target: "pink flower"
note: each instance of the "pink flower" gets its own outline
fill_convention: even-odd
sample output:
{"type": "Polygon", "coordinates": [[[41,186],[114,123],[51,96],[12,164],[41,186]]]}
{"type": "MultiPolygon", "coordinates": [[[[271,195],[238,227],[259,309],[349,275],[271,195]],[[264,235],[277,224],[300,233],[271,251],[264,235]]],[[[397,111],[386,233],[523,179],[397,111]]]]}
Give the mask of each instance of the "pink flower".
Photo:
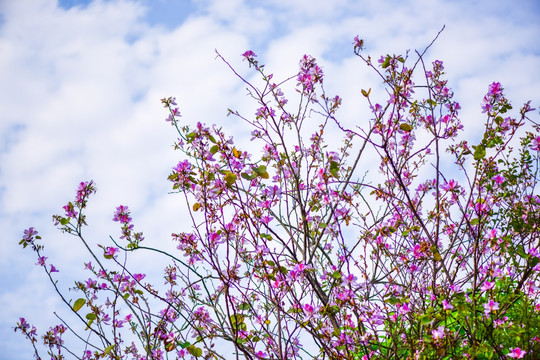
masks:
{"type": "Polygon", "coordinates": [[[530,248],[528,252],[529,254],[530,255],[534,257],[540,257],[540,253],[537,248],[530,248]]]}
{"type": "Polygon", "coordinates": [[[119,222],[125,224],[129,223],[131,220],[129,208],[126,206],[121,205],[116,208],[116,212],[114,214],[113,221],[119,222]]]}
{"type": "Polygon", "coordinates": [[[105,247],[104,257],[108,259],[115,257],[115,255],[119,250],[119,249],[112,247],[107,247],[106,249],[105,247]]]}
{"type": "Polygon", "coordinates": [[[443,309],[446,310],[450,310],[454,308],[455,307],[451,304],[446,301],[448,300],[444,300],[442,301],[443,309]]]}
{"type": "Polygon", "coordinates": [[[37,261],[36,265],[44,266],[46,265],[45,263],[45,259],[46,261],[47,257],[42,256],[38,258],[38,263],[37,261]]]}
{"type": "Polygon", "coordinates": [[[405,303],[399,307],[399,314],[402,315],[406,314],[411,311],[410,310],[408,303],[405,303]]]}
{"type": "Polygon", "coordinates": [[[445,182],[447,183],[441,185],[441,189],[447,191],[451,191],[455,189],[458,189],[459,187],[458,183],[454,180],[453,179],[448,182],[445,182]]]}
{"type": "Polygon", "coordinates": [[[315,307],[309,304],[305,304],[303,307],[305,315],[305,321],[309,320],[317,314],[319,310],[319,307],[315,307]]]}
{"type": "Polygon", "coordinates": [[[70,202],[64,206],[63,207],[64,211],[65,210],[66,217],[71,218],[76,218],[79,212],[75,211],[73,204],[70,202]]]}
{"type": "Polygon", "coordinates": [[[259,359],[267,358],[268,356],[268,354],[262,351],[259,351],[254,355],[259,359]]]}
{"type": "Polygon", "coordinates": [[[257,56],[253,51],[249,50],[245,52],[241,55],[245,58],[249,60],[253,60],[253,58],[257,56]]]}
{"type": "Polygon", "coordinates": [[[357,277],[352,274],[348,274],[347,276],[342,278],[342,285],[347,286],[347,285],[356,286],[357,284],[357,277]]]}
{"type": "Polygon", "coordinates": [[[531,149],[536,151],[540,151],[540,136],[533,139],[531,147],[531,149]]]}
{"type": "Polygon", "coordinates": [[[519,359],[524,357],[526,353],[526,351],[520,349],[520,348],[517,347],[513,349],[510,349],[510,353],[507,354],[508,357],[513,358],[519,359]]]}
{"type": "Polygon", "coordinates": [[[495,285],[494,283],[487,281],[485,281],[481,288],[482,291],[484,292],[489,290],[493,288],[495,285]]]}
{"type": "Polygon", "coordinates": [[[491,298],[489,302],[484,304],[485,312],[486,316],[488,316],[490,312],[493,312],[499,310],[499,303],[496,302],[492,299],[491,298]]]}
{"type": "Polygon", "coordinates": [[[439,326],[437,329],[433,330],[432,331],[432,336],[435,341],[437,341],[443,339],[445,335],[444,332],[444,328],[443,326],[439,326]]]}
{"type": "Polygon", "coordinates": [[[133,278],[137,281],[139,282],[143,280],[144,279],[146,275],[144,274],[133,274],[133,278]]]}
{"type": "Polygon", "coordinates": [[[51,273],[56,272],[60,272],[54,267],[55,266],[51,264],[50,267],[50,271],[51,273]]]}
{"type": "Polygon", "coordinates": [[[500,174],[498,174],[491,179],[493,180],[499,185],[503,184],[506,179],[505,177],[500,174]]]}

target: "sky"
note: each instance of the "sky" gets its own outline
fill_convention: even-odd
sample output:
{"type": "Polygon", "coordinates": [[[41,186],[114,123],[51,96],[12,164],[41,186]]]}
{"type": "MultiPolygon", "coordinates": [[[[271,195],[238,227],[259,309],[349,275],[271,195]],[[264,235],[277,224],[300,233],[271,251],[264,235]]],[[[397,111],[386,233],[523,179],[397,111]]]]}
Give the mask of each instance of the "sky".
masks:
{"type": "Polygon", "coordinates": [[[87,239],[96,244],[106,244],[110,235],[119,237],[119,227],[111,220],[115,207],[122,204],[130,207],[136,228],[144,232],[148,243],[171,250],[170,234],[190,226],[185,221],[186,209],[181,197],[172,195],[166,177],[181,155],[171,149],[176,135],[164,120],[167,115],[160,102],[161,97],[177,96],[184,122],[218,124],[240,141],[247,142],[249,131],[239,120],[226,116],[228,108],[255,112],[242,83],[215,54],[216,49],[248,80],[253,76],[239,55],[248,50],[254,51],[268,70],[283,79],[295,73],[302,54],[312,54],[324,70],[326,91],[343,97],[342,121],[360,126],[368,120],[360,90],[380,86],[375,75],[352,53],[352,40],[357,35],[364,39],[367,53],[376,59],[381,55],[424,49],[445,25],[444,31],[426,55],[426,61],[443,60],[449,83],[462,107],[461,119],[472,139],[484,123],[479,106],[490,82],[500,81],[515,107],[531,99],[533,107],[540,107],[540,3],[536,0],[505,1],[404,0],[272,0],[0,0],[0,350],[0,359],[31,359],[32,346],[12,330],[19,317],[25,317],[42,331],[58,321],[52,312],[66,313],[31,251],[18,245],[24,229],[33,226],[42,234],[48,261],[60,269],[59,280],[67,289],[75,279],[84,279],[85,254],[77,240],[56,230],[50,218],[73,198],[79,181],[94,179],[99,192],[89,201],[87,239]]]}

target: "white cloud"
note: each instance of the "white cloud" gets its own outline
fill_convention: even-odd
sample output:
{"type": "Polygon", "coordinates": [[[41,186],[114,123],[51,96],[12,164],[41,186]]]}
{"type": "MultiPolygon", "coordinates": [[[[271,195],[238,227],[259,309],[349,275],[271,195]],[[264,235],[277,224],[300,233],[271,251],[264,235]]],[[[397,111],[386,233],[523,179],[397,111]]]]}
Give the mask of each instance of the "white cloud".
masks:
{"type": "MultiPolygon", "coordinates": [[[[360,89],[378,87],[378,80],[352,53],[352,39],[357,33],[366,40],[367,52],[375,58],[386,52],[397,53],[425,47],[445,23],[446,29],[427,55],[429,59],[440,58],[445,61],[451,86],[464,107],[462,112],[466,126],[475,121],[482,122],[478,105],[490,81],[501,81],[517,104],[531,98],[540,106],[539,29],[535,23],[539,6],[527,1],[521,7],[509,6],[503,1],[483,1],[471,6],[468,1],[295,1],[198,1],[196,14],[178,16],[186,21],[176,26],[161,26],[158,18],[147,19],[145,9],[153,6],[149,1],[93,1],[88,6],[63,9],[54,0],[0,1],[0,110],[0,225],[2,232],[0,264],[2,279],[2,347],[9,343],[23,350],[9,358],[29,358],[29,346],[9,328],[19,316],[27,313],[32,295],[43,299],[47,313],[51,312],[55,294],[43,284],[44,274],[34,275],[33,258],[16,244],[24,228],[34,225],[46,236],[50,258],[60,265],[67,255],[65,271],[81,271],[83,252],[53,230],[49,216],[72,198],[79,180],[96,179],[99,192],[89,206],[89,237],[94,242],[105,242],[109,234],[118,234],[117,226],[110,221],[114,207],[122,203],[132,207],[137,227],[146,232],[147,240],[165,244],[171,231],[179,231],[185,212],[181,197],[168,196],[169,186],[165,178],[180,156],[170,148],[175,136],[163,119],[167,116],[158,100],[165,96],[177,96],[183,115],[182,121],[214,123],[227,127],[236,138],[249,132],[238,121],[224,116],[228,107],[251,113],[255,105],[246,101],[244,86],[214,54],[216,48],[248,79],[254,76],[238,55],[251,48],[276,76],[281,78],[295,73],[299,56],[307,52],[315,55],[325,70],[327,91],[345,98],[341,115],[345,122],[354,125],[366,120],[360,89]]],[[[49,317],[35,320],[43,325],[49,317]]]]}

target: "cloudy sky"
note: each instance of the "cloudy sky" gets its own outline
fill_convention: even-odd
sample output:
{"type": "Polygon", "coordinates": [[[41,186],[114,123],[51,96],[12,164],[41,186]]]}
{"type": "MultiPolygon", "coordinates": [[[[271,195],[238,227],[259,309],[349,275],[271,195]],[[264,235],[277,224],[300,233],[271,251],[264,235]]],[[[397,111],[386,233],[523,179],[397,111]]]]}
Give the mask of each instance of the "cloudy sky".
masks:
{"type": "Polygon", "coordinates": [[[31,345],[11,329],[21,315],[43,330],[55,320],[53,311],[64,311],[31,252],[17,245],[23,230],[33,225],[42,233],[49,261],[61,270],[58,276],[70,286],[74,280],[65,273],[83,275],[84,253],[75,239],[55,231],[50,215],[60,212],[61,206],[72,199],[79,181],[93,179],[99,188],[88,209],[88,239],[94,243],[107,243],[108,235],[116,236],[119,231],[111,219],[115,207],[122,203],[131,207],[137,228],[144,231],[148,242],[167,248],[171,231],[182,231],[185,209],[181,199],[170,194],[166,177],[180,157],[170,148],[175,138],[159,100],[165,96],[177,96],[184,122],[220,123],[241,141],[249,131],[236,120],[225,116],[227,108],[251,110],[243,85],[214,54],[215,48],[249,79],[251,73],[239,55],[251,48],[277,77],[284,78],[295,73],[299,58],[306,53],[314,55],[325,71],[327,91],[343,97],[342,120],[362,124],[362,88],[377,87],[377,80],[352,53],[352,38],[358,34],[365,40],[367,53],[373,56],[425,48],[445,24],[445,30],[427,54],[427,60],[443,59],[455,96],[462,106],[462,122],[473,131],[483,124],[479,105],[489,83],[500,80],[516,107],[529,99],[536,108],[540,105],[540,5],[539,1],[397,0],[117,0],[0,0],[0,275],[0,359],[28,359],[32,357],[31,345]]]}

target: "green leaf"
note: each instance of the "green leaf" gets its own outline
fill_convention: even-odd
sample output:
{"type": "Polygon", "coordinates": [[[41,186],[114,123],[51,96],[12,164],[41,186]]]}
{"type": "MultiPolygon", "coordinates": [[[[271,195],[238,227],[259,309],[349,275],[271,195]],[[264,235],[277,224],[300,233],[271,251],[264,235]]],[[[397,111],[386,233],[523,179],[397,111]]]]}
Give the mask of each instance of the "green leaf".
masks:
{"type": "Polygon", "coordinates": [[[210,148],[210,152],[213,156],[219,149],[218,145],[215,145],[210,148]]]}
{"type": "Polygon", "coordinates": [[[528,258],[528,256],[525,252],[523,245],[519,244],[521,245],[518,245],[516,251],[519,256],[523,258],[528,258]]]}
{"type": "Polygon", "coordinates": [[[419,317],[419,319],[422,325],[428,325],[432,323],[433,322],[433,318],[429,315],[423,315],[419,317]]]}
{"type": "Polygon", "coordinates": [[[241,174],[242,178],[243,178],[250,181],[254,179],[258,176],[257,173],[254,172],[250,174],[244,173],[241,174]]]}
{"type": "Polygon", "coordinates": [[[478,161],[479,160],[483,159],[486,155],[486,150],[484,145],[482,144],[477,145],[479,146],[472,146],[475,151],[474,152],[474,159],[478,161]]]}
{"type": "Polygon", "coordinates": [[[254,168],[251,169],[259,176],[265,179],[268,179],[269,177],[269,173],[268,175],[266,166],[262,165],[261,166],[254,168]]]}
{"type": "Polygon", "coordinates": [[[73,305],[72,308],[75,312],[79,311],[86,302],[87,301],[83,298],[80,298],[76,300],[73,305]]]}
{"type": "Polygon", "coordinates": [[[113,344],[111,345],[106,348],[105,347],[104,354],[107,355],[115,346],[115,344],[113,344]]]}
{"type": "Polygon", "coordinates": [[[429,105],[433,107],[435,107],[437,104],[437,102],[432,99],[426,99],[425,102],[429,105]]]}
{"type": "Polygon", "coordinates": [[[178,342],[178,346],[179,346],[184,349],[189,347],[191,344],[188,342],[178,342]]]}
{"type": "Polygon", "coordinates": [[[265,239],[269,241],[272,241],[272,236],[270,234],[266,234],[262,233],[261,232],[260,237],[265,239]]]}
{"type": "Polygon", "coordinates": [[[385,301],[388,303],[392,305],[397,305],[395,304],[399,303],[399,299],[395,297],[392,296],[390,297],[385,301]]]}
{"type": "Polygon", "coordinates": [[[369,97],[371,90],[371,88],[367,91],[363,89],[361,91],[362,95],[366,97],[369,97]]]}
{"type": "Polygon", "coordinates": [[[339,169],[339,163],[334,161],[331,161],[330,164],[330,172],[333,177],[338,178],[339,178],[339,173],[338,175],[339,169]]]}
{"type": "Polygon", "coordinates": [[[195,345],[191,345],[187,347],[188,352],[192,355],[196,357],[198,357],[202,356],[202,349],[194,346],[195,345]]]}
{"type": "Polygon", "coordinates": [[[188,143],[191,143],[196,137],[196,133],[194,132],[192,132],[188,134],[187,133],[186,138],[188,143]]]}
{"type": "Polygon", "coordinates": [[[240,314],[234,314],[230,316],[230,320],[233,325],[235,324],[239,324],[243,323],[245,318],[244,315],[240,314]]]}
{"type": "Polygon", "coordinates": [[[391,56],[387,55],[383,63],[382,64],[382,68],[387,68],[390,64],[390,57],[391,56]]]}
{"type": "Polygon", "coordinates": [[[437,261],[442,261],[442,259],[441,255],[436,246],[431,246],[430,249],[433,255],[434,260],[437,261]]]}
{"type": "Polygon", "coordinates": [[[480,221],[479,218],[475,218],[471,220],[470,223],[472,225],[478,225],[480,221]]]}
{"type": "Polygon", "coordinates": [[[238,309],[243,311],[248,310],[251,308],[251,305],[246,302],[239,304],[238,309]]]}
{"type": "Polygon", "coordinates": [[[400,125],[400,129],[406,132],[409,132],[413,130],[411,129],[413,129],[411,125],[407,123],[401,123],[400,125]]]}
{"type": "Polygon", "coordinates": [[[89,313],[86,315],[86,319],[93,321],[94,320],[97,318],[95,314],[93,313],[89,313]]]}
{"type": "Polygon", "coordinates": [[[224,179],[227,184],[227,185],[232,186],[230,185],[234,184],[237,179],[237,175],[229,171],[226,171],[226,173],[224,179]]]}

